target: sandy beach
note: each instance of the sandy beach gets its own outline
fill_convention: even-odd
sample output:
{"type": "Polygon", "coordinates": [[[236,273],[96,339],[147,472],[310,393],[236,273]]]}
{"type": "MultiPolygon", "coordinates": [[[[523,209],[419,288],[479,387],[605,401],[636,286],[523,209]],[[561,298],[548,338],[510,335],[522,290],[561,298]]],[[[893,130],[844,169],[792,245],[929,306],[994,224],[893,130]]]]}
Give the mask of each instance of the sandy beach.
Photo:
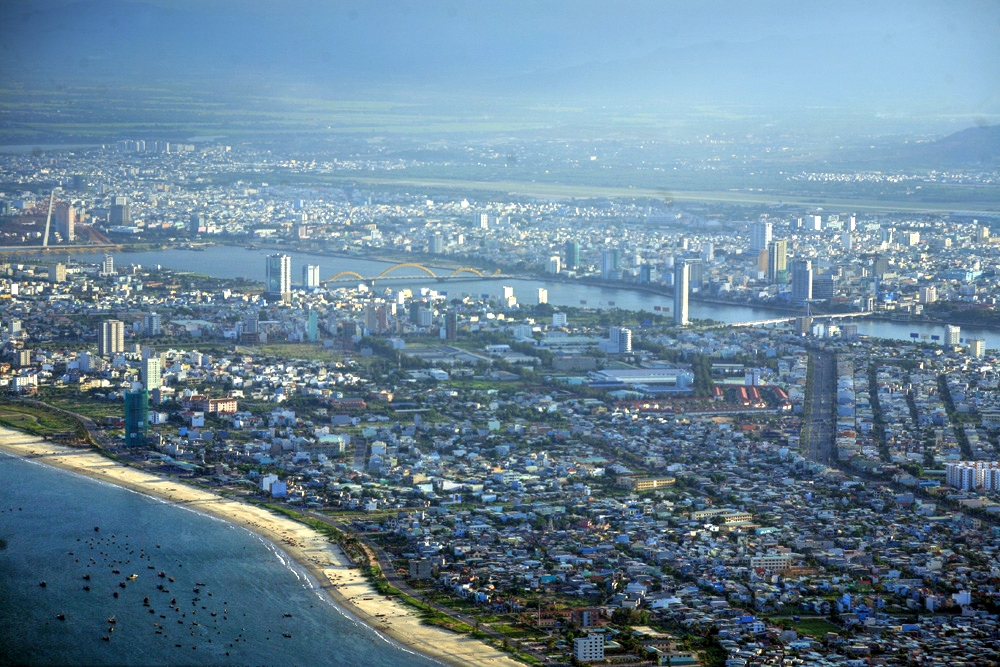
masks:
{"type": "Polygon", "coordinates": [[[378,594],[357,568],[353,568],[340,548],[306,526],[258,507],[192,487],[171,478],[157,476],[116,463],[91,450],[57,445],[11,429],[0,428],[0,450],[78,473],[194,509],[246,528],[272,542],[311,573],[334,602],[348,613],[407,648],[451,665],[495,665],[513,667],[521,665],[503,653],[477,640],[432,626],[422,625],[413,609],[396,600],[389,600],[378,594]]]}

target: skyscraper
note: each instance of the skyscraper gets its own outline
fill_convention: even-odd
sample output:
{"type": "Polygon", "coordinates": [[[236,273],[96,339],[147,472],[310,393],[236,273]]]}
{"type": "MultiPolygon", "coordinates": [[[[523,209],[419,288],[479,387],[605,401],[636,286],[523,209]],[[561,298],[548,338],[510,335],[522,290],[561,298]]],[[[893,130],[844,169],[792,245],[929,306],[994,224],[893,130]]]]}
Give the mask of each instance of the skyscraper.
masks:
{"type": "Polygon", "coordinates": [[[457,332],[458,328],[457,321],[457,312],[453,310],[446,312],[445,319],[446,340],[452,341],[457,340],[457,332]]]}
{"type": "Polygon", "coordinates": [[[123,226],[131,224],[132,220],[128,198],[125,196],[116,196],[114,204],[110,206],[108,221],[110,225],[117,226],[123,226]]]}
{"type": "Polygon", "coordinates": [[[106,254],[104,257],[102,265],[102,269],[100,273],[101,276],[112,276],[116,274],[114,266],[114,260],[112,255],[106,254]]]}
{"type": "Polygon", "coordinates": [[[320,267],[317,265],[304,265],[302,273],[302,282],[304,287],[309,288],[318,288],[320,285],[320,267]]]}
{"type": "Polygon", "coordinates": [[[291,271],[290,256],[281,253],[267,256],[266,271],[266,284],[265,297],[271,300],[281,300],[286,302],[290,301],[291,293],[291,271]]]}
{"type": "Polygon", "coordinates": [[[620,259],[620,252],[616,249],[603,249],[601,256],[601,278],[605,280],[612,280],[621,276],[618,274],[620,259]]]}
{"type": "Polygon", "coordinates": [[[946,345],[950,347],[955,347],[961,344],[961,327],[953,325],[945,325],[945,331],[946,345]]]}
{"type": "Polygon", "coordinates": [[[71,242],[75,240],[76,209],[71,203],[65,203],[61,202],[56,208],[54,212],[54,219],[56,226],[56,231],[62,238],[63,242],[71,242]]]}
{"type": "Polygon", "coordinates": [[[50,282],[57,283],[61,283],[66,281],[67,272],[66,271],[66,265],[62,263],[57,263],[57,264],[48,268],[48,277],[50,282]]]}
{"type": "Polygon", "coordinates": [[[144,334],[148,336],[159,336],[162,332],[162,316],[154,311],[144,316],[144,334]]]}
{"type": "Polygon", "coordinates": [[[306,334],[308,342],[318,342],[318,314],[316,310],[310,310],[307,322],[306,334]]]}
{"type": "Polygon", "coordinates": [[[566,241],[565,246],[565,268],[568,270],[576,270],[580,265],[580,246],[579,242],[573,241],[566,241]]]}
{"type": "Polygon", "coordinates": [[[681,261],[675,264],[674,281],[674,310],[673,315],[675,324],[679,326],[685,326],[689,324],[689,308],[688,304],[689,290],[689,264],[685,261],[681,261]]]}
{"type": "Polygon", "coordinates": [[[693,288],[700,292],[705,282],[705,269],[704,262],[699,259],[688,259],[684,262],[688,265],[688,280],[689,290],[693,288]]]}
{"type": "Polygon", "coordinates": [[[125,392],[124,396],[125,404],[125,447],[143,446],[146,440],[148,425],[148,392],[142,388],[125,392]]]}
{"type": "Polygon", "coordinates": [[[770,243],[767,248],[768,255],[767,268],[767,274],[768,280],[771,284],[787,282],[787,240],[775,240],[770,243]]]}
{"type": "Polygon", "coordinates": [[[124,352],[124,322],[117,320],[105,320],[100,325],[98,332],[98,354],[101,356],[111,356],[111,355],[124,352]]]}
{"type": "Polygon", "coordinates": [[[203,215],[199,214],[192,214],[189,219],[188,231],[190,235],[194,236],[196,235],[206,228],[205,219],[203,215]]]}
{"type": "Polygon", "coordinates": [[[629,328],[615,327],[609,328],[609,340],[610,346],[615,352],[623,354],[632,352],[632,332],[629,328]]]}
{"type": "Polygon", "coordinates": [[[432,254],[443,254],[444,240],[440,233],[436,233],[430,238],[429,245],[429,252],[432,254]]]}
{"type": "Polygon", "coordinates": [[[982,358],[985,353],[985,339],[968,339],[969,353],[972,357],[982,358]]]}
{"type": "Polygon", "coordinates": [[[771,222],[765,221],[750,224],[750,252],[757,252],[766,249],[772,240],[773,227],[771,222]]]}
{"type": "Polygon", "coordinates": [[[803,304],[812,299],[812,286],[813,274],[811,260],[802,260],[794,263],[792,273],[792,302],[798,304],[803,304]]]}
{"type": "Polygon", "coordinates": [[[141,367],[141,381],[144,389],[150,391],[159,387],[161,383],[161,363],[159,355],[154,354],[143,359],[141,367]]]}

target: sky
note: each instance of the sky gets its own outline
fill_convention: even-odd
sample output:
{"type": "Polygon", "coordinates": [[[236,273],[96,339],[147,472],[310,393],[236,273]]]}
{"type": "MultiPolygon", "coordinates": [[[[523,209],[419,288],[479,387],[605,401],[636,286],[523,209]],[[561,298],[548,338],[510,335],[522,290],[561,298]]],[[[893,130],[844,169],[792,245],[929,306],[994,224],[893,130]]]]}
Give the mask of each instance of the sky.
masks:
{"type": "Polygon", "coordinates": [[[250,84],[264,96],[307,90],[320,97],[432,94],[466,95],[470,101],[496,98],[581,105],[702,106],[775,114],[798,108],[832,108],[878,115],[946,116],[976,122],[998,122],[1000,110],[1000,2],[993,0],[839,2],[715,0],[686,1],[502,0],[110,0],[5,0],[0,6],[0,80],[39,85],[87,80],[109,83],[191,82],[205,86],[250,84]]]}

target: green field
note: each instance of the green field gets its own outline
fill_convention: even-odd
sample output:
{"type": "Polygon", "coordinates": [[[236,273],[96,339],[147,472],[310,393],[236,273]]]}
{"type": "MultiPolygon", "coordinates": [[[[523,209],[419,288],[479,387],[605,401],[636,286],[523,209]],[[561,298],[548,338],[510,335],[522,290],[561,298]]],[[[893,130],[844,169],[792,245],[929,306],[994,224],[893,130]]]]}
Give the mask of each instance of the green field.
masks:
{"type": "Polygon", "coordinates": [[[836,625],[820,617],[813,617],[801,618],[797,621],[786,617],[781,619],[781,625],[794,630],[802,635],[807,635],[815,638],[822,639],[828,633],[841,633],[842,629],[836,625]]]}
{"type": "Polygon", "coordinates": [[[86,431],[78,421],[62,414],[36,406],[19,403],[1,402],[0,407],[0,425],[41,437],[51,437],[72,434],[81,439],[86,438],[86,431]]]}

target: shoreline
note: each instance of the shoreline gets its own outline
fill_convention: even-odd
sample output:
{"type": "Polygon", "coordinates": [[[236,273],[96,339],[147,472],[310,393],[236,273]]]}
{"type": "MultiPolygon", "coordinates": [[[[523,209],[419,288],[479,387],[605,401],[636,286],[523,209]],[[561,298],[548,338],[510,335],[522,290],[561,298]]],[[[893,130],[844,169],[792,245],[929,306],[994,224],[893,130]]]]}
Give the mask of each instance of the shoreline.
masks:
{"type": "Polygon", "coordinates": [[[478,640],[434,626],[423,625],[413,609],[396,599],[388,600],[378,592],[337,545],[307,526],[259,507],[187,485],[180,481],[134,469],[106,458],[90,448],[77,448],[55,444],[15,430],[0,427],[0,450],[19,457],[79,474],[92,479],[128,489],[182,507],[186,507],[246,529],[261,537],[286,554],[308,573],[322,592],[349,618],[367,626],[404,650],[414,652],[447,665],[461,666],[487,663],[507,667],[522,666],[519,662],[478,640]]]}

